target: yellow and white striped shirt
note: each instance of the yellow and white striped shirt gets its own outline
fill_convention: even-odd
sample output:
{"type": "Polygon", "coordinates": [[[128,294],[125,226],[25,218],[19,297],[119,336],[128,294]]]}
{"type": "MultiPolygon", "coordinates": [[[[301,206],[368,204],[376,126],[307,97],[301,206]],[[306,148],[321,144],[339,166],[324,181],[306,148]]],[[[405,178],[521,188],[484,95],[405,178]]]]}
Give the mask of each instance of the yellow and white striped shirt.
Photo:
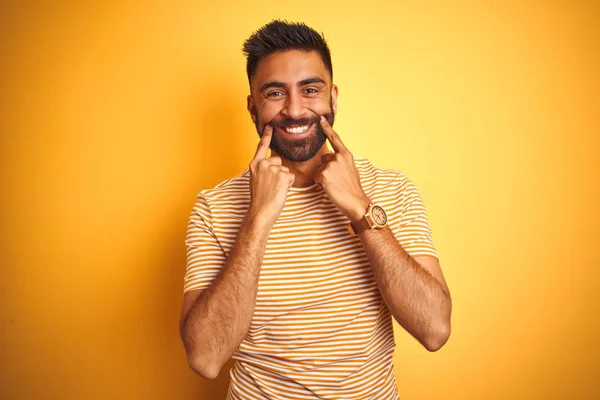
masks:
{"type": "MultiPolygon", "coordinates": [[[[350,235],[347,229],[348,220],[331,202],[319,184],[301,188],[290,188],[285,205],[269,236],[261,268],[255,310],[249,331],[235,354],[227,399],[398,399],[392,360],[395,345],[390,313],[380,295],[365,252],[358,237],[350,235]]],[[[241,174],[199,194],[191,214],[186,238],[187,252],[187,267],[184,283],[184,292],[206,289],[223,266],[249,205],[249,170],[241,174]]],[[[363,189],[372,202],[383,207],[388,216],[388,225],[406,252],[412,256],[426,255],[437,257],[433,243],[425,207],[414,184],[400,172],[376,168],[367,159],[355,159],[363,189]]]]}

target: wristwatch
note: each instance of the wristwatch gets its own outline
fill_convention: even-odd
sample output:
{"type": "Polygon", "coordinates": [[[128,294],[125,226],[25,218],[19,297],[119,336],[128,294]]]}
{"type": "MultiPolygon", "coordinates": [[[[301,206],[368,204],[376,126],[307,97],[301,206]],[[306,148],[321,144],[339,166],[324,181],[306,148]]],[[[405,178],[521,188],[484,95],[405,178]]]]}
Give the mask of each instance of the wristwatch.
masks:
{"type": "Polygon", "coordinates": [[[373,204],[369,204],[367,211],[363,218],[353,224],[352,223],[348,224],[348,230],[352,235],[356,235],[368,229],[381,229],[387,225],[387,216],[385,212],[382,207],[373,204]]]}

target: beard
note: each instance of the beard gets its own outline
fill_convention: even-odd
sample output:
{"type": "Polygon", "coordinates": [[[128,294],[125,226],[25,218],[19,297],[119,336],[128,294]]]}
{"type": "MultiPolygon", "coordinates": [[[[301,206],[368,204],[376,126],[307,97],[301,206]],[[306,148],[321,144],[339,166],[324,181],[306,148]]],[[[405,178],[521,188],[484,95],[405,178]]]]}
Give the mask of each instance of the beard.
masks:
{"type": "MultiPolygon", "coordinates": [[[[270,148],[283,158],[295,162],[303,162],[309,160],[314,157],[326,141],[326,137],[320,123],[320,116],[316,115],[311,117],[294,120],[294,119],[273,120],[271,124],[274,128],[279,127],[283,129],[288,126],[297,126],[314,125],[315,129],[315,133],[307,137],[299,139],[283,139],[278,132],[274,130],[271,140],[270,148]]],[[[330,109],[328,113],[324,115],[328,122],[333,127],[335,116],[333,112],[333,108],[332,99],[330,99],[330,109]]],[[[258,134],[262,136],[259,126],[259,116],[258,111],[255,111],[255,123],[258,134]]]]}

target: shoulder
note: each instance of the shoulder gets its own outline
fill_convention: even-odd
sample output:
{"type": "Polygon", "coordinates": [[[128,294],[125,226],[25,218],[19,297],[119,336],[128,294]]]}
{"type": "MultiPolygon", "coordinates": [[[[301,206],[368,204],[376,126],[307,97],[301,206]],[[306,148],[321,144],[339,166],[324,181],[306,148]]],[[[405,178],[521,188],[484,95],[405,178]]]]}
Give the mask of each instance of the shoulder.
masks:
{"type": "Polygon", "coordinates": [[[360,175],[362,188],[365,193],[373,202],[386,207],[386,211],[395,212],[402,212],[407,209],[422,202],[420,193],[411,179],[402,172],[398,170],[381,168],[375,166],[368,160],[363,158],[359,158],[354,160],[360,175]]]}
{"type": "Polygon", "coordinates": [[[355,158],[355,164],[359,172],[362,186],[365,191],[370,190],[386,190],[403,191],[413,184],[408,177],[401,171],[394,169],[379,168],[365,158],[355,158]]]}
{"type": "Polygon", "coordinates": [[[212,188],[202,190],[197,196],[196,202],[193,208],[193,213],[199,214],[211,227],[215,220],[227,220],[232,219],[236,220],[242,218],[245,213],[250,201],[249,180],[249,170],[247,169],[239,174],[231,178],[224,180],[212,188]]]}
{"type": "Polygon", "coordinates": [[[239,174],[231,178],[224,180],[212,188],[202,190],[198,195],[199,198],[203,198],[208,203],[217,203],[220,201],[229,201],[241,198],[249,197],[249,170],[247,169],[239,174]]]}

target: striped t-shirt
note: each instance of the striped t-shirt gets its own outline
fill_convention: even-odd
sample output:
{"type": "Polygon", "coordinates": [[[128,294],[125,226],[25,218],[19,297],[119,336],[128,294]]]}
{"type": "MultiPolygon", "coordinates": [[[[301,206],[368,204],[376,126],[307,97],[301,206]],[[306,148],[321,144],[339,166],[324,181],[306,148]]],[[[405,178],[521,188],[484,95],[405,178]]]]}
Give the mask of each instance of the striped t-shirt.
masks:
{"type": "MultiPolygon", "coordinates": [[[[319,184],[306,187],[290,188],[285,205],[268,238],[260,273],[255,309],[249,331],[233,356],[234,362],[227,399],[398,399],[392,358],[395,346],[391,316],[379,292],[366,254],[358,237],[350,235],[347,229],[348,220],[332,203],[319,184]]],[[[187,252],[187,269],[184,282],[184,292],[206,289],[223,266],[249,205],[249,170],[241,174],[199,194],[191,214],[186,238],[187,252]]],[[[367,159],[355,159],[363,189],[373,204],[383,207],[388,216],[388,224],[397,240],[411,256],[427,255],[437,257],[424,205],[414,184],[400,172],[376,168],[367,159]]]]}

